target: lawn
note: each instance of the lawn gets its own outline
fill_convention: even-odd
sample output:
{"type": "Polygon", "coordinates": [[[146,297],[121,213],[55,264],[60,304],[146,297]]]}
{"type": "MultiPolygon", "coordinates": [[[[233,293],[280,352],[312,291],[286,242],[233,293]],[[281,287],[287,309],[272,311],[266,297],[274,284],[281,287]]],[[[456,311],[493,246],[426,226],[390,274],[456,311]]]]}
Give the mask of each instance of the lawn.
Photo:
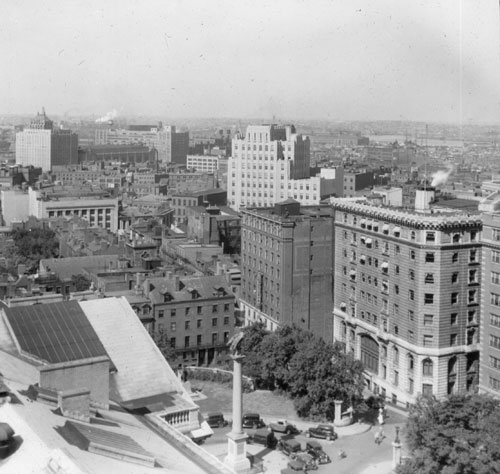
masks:
{"type": "MultiPolygon", "coordinates": [[[[243,394],[243,412],[256,412],[265,417],[270,416],[278,418],[296,418],[292,400],[269,391],[258,390],[253,392],[243,394]]],[[[201,412],[205,413],[213,411],[221,411],[227,413],[232,412],[232,389],[230,386],[208,381],[191,380],[191,385],[200,390],[207,398],[196,402],[200,407],[201,412]]]]}

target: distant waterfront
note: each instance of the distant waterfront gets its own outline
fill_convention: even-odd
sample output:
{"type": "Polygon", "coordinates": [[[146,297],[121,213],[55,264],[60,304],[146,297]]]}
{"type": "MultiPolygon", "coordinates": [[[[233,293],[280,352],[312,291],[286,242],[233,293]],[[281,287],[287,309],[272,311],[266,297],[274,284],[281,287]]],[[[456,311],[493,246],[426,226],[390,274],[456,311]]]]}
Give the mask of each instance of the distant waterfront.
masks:
{"type": "MultiPolygon", "coordinates": [[[[397,141],[401,144],[405,141],[406,137],[403,135],[369,135],[370,143],[376,142],[385,143],[391,143],[397,141]]],[[[438,146],[459,147],[463,147],[463,140],[455,139],[443,139],[429,138],[426,143],[430,146],[438,146]]],[[[425,137],[420,137],[416,138],[408,135],[408,139],[415,142],[419,145],[425,146],[426,142],[425,137]]]]}

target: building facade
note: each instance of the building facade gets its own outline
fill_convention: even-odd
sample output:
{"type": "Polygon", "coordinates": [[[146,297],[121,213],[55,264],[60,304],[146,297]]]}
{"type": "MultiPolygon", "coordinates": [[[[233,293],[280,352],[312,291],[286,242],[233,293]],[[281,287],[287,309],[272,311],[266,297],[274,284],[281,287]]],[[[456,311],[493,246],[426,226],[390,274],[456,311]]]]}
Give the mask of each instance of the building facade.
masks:
{"type": "Polygon", "coordinates": [[[189,365],[210,365],[219,356],[226,354],[228,341],[234,333],[235,321],[235,298],[223,276],[187,277],[181,277],[177,275],[168,274],[166,278],[146,279],[143,284],[145,294],[152,302],[155,321],[155,332],[163,331],[167,334],[171,346],[176,352],[180,360],[189,365]]]}
{"type": "Polygon", "coordinates": [[[104,193],[88,194],[79,194],[73,190],[61,190],[60,192],[39,190],[29,188],[28,194],[29,204],[29,215],[39,219],[61,217],[72,218],[70,217],[77,216],[81,217],[89,222],[90,226],[96,226],[104,228],[117,233],[118,227],[119,199],[110,197],[104,193]]]}
{"type": "Polygon", "coordinates": [[[50,171],[54,165],[65,165],[76,164],[78,161],[78,136],[69,130],[59,129],[54,129],[52,121],[46,117],[45,112],[38,114],[30,123],[28,128],[16,134],[16,164],[38,167],[45,171],[50,171]]]}
{"type": "Polygon", "coordinates": [[[189,146],[189,132],[178,132],[175,126],[164,126],[160,122],[157,126],[135,126],[131,125],[128,129],[118,129],[100,128],[95,131],[95,145],[143,145],[157,150],[159,161],[164,164],[169,163],[185,164],[189,146]]]}
{"type": "Polygon", "coordinates": [[[471,391],[477,389],[479,370],[480,268],[481,254],[480,230],[482,225],[480,217],[457,212],[431,213],[406,212],[339,199],[332,202],[335,212],[335,271],[334,340],[344,343],[347,351],[365,364],[366,387],[389,398],[395,403],[413,403],[419,394],[431,394],[442,397],[452,393],[471,391]]]}
{"type": "Polygon", "coordinates": [[[233,209],[238,210],[242,207],[269,207],[288,198],[297,199],[302,205],[314,205],[319,203],[322,197],[322,179],[318,177],[310,177],[310,142],[308,137],[296,133],[295,127],[291,125],[283,126],[273,125],[251,126],[247,127],[246,135],[237,135],[232,142],[232,155],[228,161],[227,185],[228,193],[228,203],[233,209]]]}
{"type": "Polygon", "coordinates": [[[480,341],[481,347],[479,391],[500,398],[500,214],[496,212],[488,212],[483,214],[482,253],[482,281],[481,334],[480,341]]]}
{"type": "Polygon", "coordinates": [[[333,228],[333,211],[329,206],[313,207],[300,207],[300,203],[290,200],[267,209],[247,209],[242,211],[242,225],[241,261],[242,279],[240,304],[245,316],[246,325],[262,320],[271,331],[285,324],[299,326],[331,341],[332,320],[331,313],[333,302],[333,263],[334,251],[333,228]]]}

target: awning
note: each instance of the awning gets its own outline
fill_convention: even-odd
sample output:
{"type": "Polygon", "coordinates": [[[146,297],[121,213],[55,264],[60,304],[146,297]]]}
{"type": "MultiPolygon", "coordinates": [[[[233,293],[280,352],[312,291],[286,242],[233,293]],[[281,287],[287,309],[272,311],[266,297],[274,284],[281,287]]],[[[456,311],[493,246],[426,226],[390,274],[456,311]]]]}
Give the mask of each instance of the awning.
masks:
{"type": "Polygon", "coordinates": [[[346,308],[347,308],[347,304],[343,302],[341,304],[340,302],[340,307],[342,310],[346,308]]]}
{"type": "Polygon", "coordinates": [[[355,276],[356,275],[356,271],[355,270],[351,270],[349,274],[351,275],[349,276],[355,276]]]}
{"type": "Polygon", "coordinates": [[[388,224],[384,224],[382,228],[383,232],[388,232],[389,230],[389,226],[388,224]]]}
{"type": "Polygon", "coordinates": [[[389,267],[389,264],[386,262],[384,262],[381,264],[381,268],[386,269],[390,268],[389,267]]]}
{"type": "Polygon", "coordinates": [[[192,438],[196,440],[196,439],[205,438],[210,436],[214,434],[213,430],[210,427],[206,421],[204,421],[200,424],[200,428],[195,430],[192,430],[190,434],[192,438]]]}
{"type": "Polygon", "coordinates": [[[366,260],[366,256],[365,255],[361,255],[360,259],[360,263],[361,261],[362,263],[366,260]]]}
{"type": "Polygon", "coordinates": [[[366,219],[362,219],[360,220],[360,224],[363,228],[364,225],[366,225],[366,219]]]}
{"type": "Polygon", "coordinates": [[[393,231],[395,235],[396,234],[402,233],[401,232],[401,228],[399,227],[395,227],[393,231]]]}
{"type": "Polygon", "coordinates": [[[373,242],[371,238],[367,238],[369,239],[366,239],[366,245],[372,245],[372,241],[373,242]]]}

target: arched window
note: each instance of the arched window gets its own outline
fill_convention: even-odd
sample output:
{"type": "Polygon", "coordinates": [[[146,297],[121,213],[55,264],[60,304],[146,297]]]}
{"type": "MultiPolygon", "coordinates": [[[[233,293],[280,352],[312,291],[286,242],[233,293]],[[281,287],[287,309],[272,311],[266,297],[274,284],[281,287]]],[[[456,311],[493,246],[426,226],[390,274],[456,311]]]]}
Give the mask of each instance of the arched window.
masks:
{"type": "Polygon", "coordinates": [[[433,374],[433,363],[431,359],[426,359],[422,362],[423,374],[425,376],[432,376],[433,374]]]}
{"type": "Polygon", "coordinates": [[[394,366],[398,366],[399,364],[399,351],[397,347],[394,347],[393,350],[393,364],[394,366]]]}

